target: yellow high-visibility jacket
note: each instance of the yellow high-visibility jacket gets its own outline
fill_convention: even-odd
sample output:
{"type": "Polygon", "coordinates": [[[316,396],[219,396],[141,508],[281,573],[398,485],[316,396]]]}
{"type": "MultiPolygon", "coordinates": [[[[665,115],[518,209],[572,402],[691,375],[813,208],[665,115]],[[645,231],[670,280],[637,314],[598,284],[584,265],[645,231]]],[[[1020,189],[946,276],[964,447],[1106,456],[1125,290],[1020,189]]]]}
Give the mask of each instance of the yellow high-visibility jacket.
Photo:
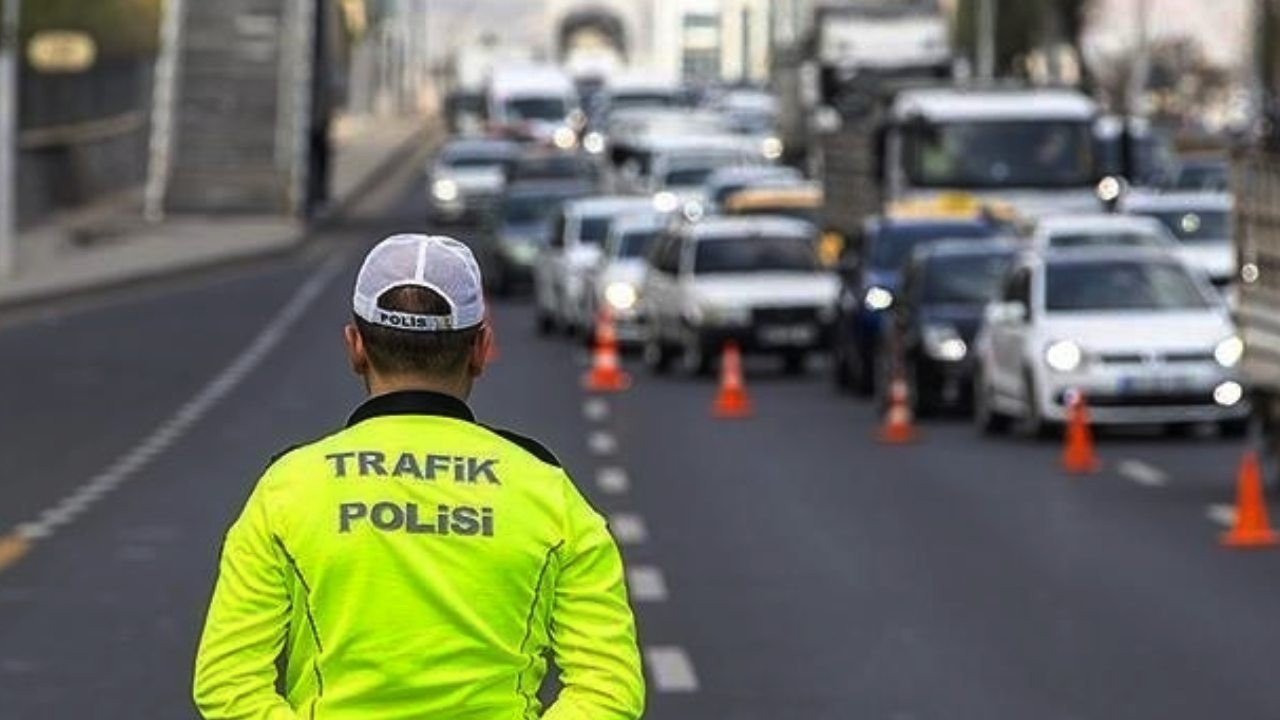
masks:
{"type": "Polygon", "coordinates": [[[590,507],[549,452],[531,440],[478,424],[464,401],[431,392],[397,392],[373,398],[356,410],[345,430],[283,454],[270,465],[226,537],[218,578],[196,660],[193,697],[204,718],[360,720],[619,720],[639,718],[644,706],[644,682],[620,556],[602,518],[590,507]],[[544,714],[536,694],[546,672],[548,653],[561,671],[562,691],[544,714]]]}

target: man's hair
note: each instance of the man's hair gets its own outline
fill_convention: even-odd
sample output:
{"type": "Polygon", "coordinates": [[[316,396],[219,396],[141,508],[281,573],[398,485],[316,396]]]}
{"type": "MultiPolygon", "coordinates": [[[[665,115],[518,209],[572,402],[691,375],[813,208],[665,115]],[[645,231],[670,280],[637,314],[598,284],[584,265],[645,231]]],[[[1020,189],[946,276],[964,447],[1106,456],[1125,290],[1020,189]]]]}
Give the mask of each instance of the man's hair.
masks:
{"type": "MultiPolygon", "coordinates": [[[[357,316],[354,321],[365,347],[371,365],[378,373],[390,375],[414,375],[434,377],[448,377],[461,373],[464,369],[482,326],[452,331],[410,331],[373,324],[357,316]]],[[[400,286],[387,291],[377,300],[377,307],[387,310],[427,315],[450,315],[451,307],[441,295],[429,289],[416,286],[400,286]]]]}

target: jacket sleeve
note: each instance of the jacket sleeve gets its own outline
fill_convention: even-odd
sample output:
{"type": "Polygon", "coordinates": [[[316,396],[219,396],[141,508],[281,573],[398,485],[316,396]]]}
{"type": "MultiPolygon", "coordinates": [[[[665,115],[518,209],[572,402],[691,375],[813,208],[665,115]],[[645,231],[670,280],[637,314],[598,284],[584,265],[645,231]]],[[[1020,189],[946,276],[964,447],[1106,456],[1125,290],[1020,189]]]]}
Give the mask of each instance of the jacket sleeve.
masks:
{"type": "Polygon", "coordinates": [[[228,531],[223,548],[218,577],[197,654],[193,690],[195,705],[206,720],[295,720],[296,714],[276,689],[277,672],[276,661],[284,646],[290,612],[290,599],[286,581],[286,561],[274,539],[260,483],[240,517],[228,531]]]}
{"type": "Polygon", "coordinates": [[[561,553],[561,566],[556,582],[551,615],[551,645],[556,664],[561,670],[562,691],[544,716],[544,720],[635,720],[644,712],[645,688],[633,614],[628,601],[621,556],[604,522],[566,479],[567,538],[561,553]]]}

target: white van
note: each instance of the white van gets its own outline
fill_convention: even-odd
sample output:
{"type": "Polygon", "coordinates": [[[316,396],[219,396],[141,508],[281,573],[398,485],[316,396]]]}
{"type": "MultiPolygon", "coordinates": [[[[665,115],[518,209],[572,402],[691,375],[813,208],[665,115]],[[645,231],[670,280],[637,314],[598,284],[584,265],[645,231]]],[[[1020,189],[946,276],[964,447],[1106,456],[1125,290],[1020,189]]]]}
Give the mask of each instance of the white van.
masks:
{"type": "Polygon", "coordinates": [[[496,68],[490,78],[487,95],[487,108],[490,130],[510,138],[554,145],[563,149],[571,149],[576,145],[578,126],[582,116],[574,83],[568,74],[558,68],[545,65],[520,65],[496,68]]]}

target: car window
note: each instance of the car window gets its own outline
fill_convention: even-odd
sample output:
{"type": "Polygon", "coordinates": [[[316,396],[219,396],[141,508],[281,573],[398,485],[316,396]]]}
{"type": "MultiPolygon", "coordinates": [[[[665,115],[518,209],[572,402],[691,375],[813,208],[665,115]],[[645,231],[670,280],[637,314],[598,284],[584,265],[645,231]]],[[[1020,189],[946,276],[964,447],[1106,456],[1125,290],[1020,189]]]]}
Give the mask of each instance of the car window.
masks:
{"type": "Polygon", "coordinates": [[[558,203],[563,199],[552,195],[531,194],[509,195],[504,198],[502,205],[502,217],[505,224],[527,224],[545,222],[557,208],[558,203]]]}
{"type": "Polygon", "coordinates": [[[928,243],[943,239],[960,239],[993,237],[997,230],[991,226],[979,223],[962,223],[940,224],[904,225],[885,224],[879,227],[875,234],[870,260],[871,267],[880,270],[899,270],[916,248],[928,243]]]}
{"type": "Polygon", "coordinates": [[[636,258],[645,257],[650,251],[659,236],[657,229],[648,229],[646,230],[632,230],[621,233],[619,237],[617,257],[622,258],[636,258]]]}
{"type": "Polygon", "coordinates": [[[1049,240],[1049,247],[1054,248],[1109,247],[1161,247],[1163,244],[1159,236],[1149,233],[1134,231],[1099,231],[1093,232],[1060,233],[1052,235],[1049,240]]]}
{"type": "Polygon", "coordinates": [[[1051,264],[1046,271],[1046,310],[1063,312],[1084,311],[1094,312],[1147,310],[1154,311],[1196,310],[1212,307],[1212,302],[1195,282],[1184,266],[1174,262],[1126,261],[1104,262],[1065,262],[1051,264]]]}
{"type": "Polygon", "coordinates": [[[1154,218],[1160,222],[1181,242],[1189,244],[1218,241],[1227,241],[1231,238],[1230,215],[1226,210],[1188,210],[1142,212],[1141,214],[1154,218]]]}
{"type": "Polygon", "coordinates": [[[698,275],[733,273],[778,272],[794,271],[805,272],[817,271],[818,265],[812,240],[802,237],[789,237],[710,238],[699,241],[695,250],[694,273],[698,275]]]}
{"type": "Polygon", "coordinates": [[[611,220],[610,216],[586,216],[579,219],[577,240],[580,244],[601,245],[606,238],[611,220]]]}
{"type": "Polygon", "coordinates": [[[1031,290],[1031,268],[1022,267],[1007,275],[1001,294],[1002,301],[1009,303],[1017,303],[1030,310],[1031,290]]]}
{"type": "MultiPolygon", "coordinates": [[[[987,255],[969,255],[933,258],[925,268],[921,296],[921,302],[935,304],[983,304],[995,297],[1011,260],[1011,254],[991,254],[987,255]]],[[[1017,291],[1029,300],[1029,285],[1024,295],[1022,286],[1017,291]]]]}

